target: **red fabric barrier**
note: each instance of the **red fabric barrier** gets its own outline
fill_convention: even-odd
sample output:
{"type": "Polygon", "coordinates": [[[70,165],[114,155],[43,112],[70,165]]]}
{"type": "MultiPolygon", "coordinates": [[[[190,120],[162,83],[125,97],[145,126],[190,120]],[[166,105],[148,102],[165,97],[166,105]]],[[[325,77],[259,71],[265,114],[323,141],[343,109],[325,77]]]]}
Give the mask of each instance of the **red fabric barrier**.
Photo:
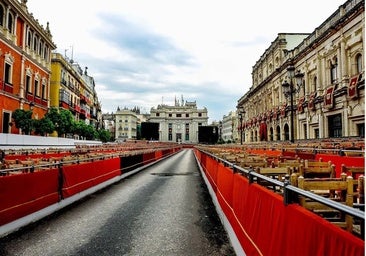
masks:
{"type": "Polygon", "coordinates": [[[143,163],[144,165],[152,162],[155,160],[155,152],[151,152],[147,153],[144,153],[143,156],[143,163]]]}
{"type": "MultiPolygon", "coordinates": [[[[309,211],[295,204],[285,206],[281,195],[276,194],[271,191],[256,184],[249,184],[248,179],[238,174],[234,174],[230,173],[230,168],[218,167],[217,180],[218,187],[217,194],[218,201],[223,211],[227,217],[238,239],[247,255],[330,255],[363,255],[365,248],[364,241],[354,236],[350,233],[330,223],[309,211]],[[232,192],[230,192],[230,184],[232,184],[232,192]],[[230,207],[230,201],[232,201],[232,207],[230,207]]],[[[208,175],[213,171],[209,168],[215,168],[214,163],[208,163],[205,171],[208,175]]],[[[208,162],[215,161],[215,160],[207,156],[208,162]]],[[[200,158],[203,159],[204,152],[200,158]]]]}
{"type": "Polygon", "coordinates": [[[157,151],[155,151],[155,158],[156,160],[161,159],[163,155],[161,150],[157,151]]]}
{"type": "Polygon", "coordinates": [[[78,193],[89,188],[99,184],[107,180],[120,175],[120,158],[112,158],[93,162],[81,163],[77,165],[63,166],[63,171],[64,179],[62,193],[63,191],[63,197],[66,198],[78,193]]]}
{"type": "Polygon", "coordinates": [[[48,206],[58,202],[59,198],[58,193],[58,169],[51,169],[53,170],[42,171],[31,173],[20,174],[0,177],[0,226],[37,211],[48,206]]]}
{"type": "Polygon", "coordinates": [[[351,157],[335,155],[325,154],[317,154],[315,159],[319,161],[320,159],[321,158],[323,162],[326,162],[331,161],[334,165],[335,163],[336,171],[336,177],[340,177],[341,171],[341,165],[344,164],[347,166],[364,167],[365,167],[365,158],[363,157],[351,157]]]}
{"type": "Polygon", "coordinates": [[[218,166],[218,162],[212,158],[208,156],[205,157],[206,161],[206,175],[212,187],[215,192],[217,191],[217,178],[218,166]]]}

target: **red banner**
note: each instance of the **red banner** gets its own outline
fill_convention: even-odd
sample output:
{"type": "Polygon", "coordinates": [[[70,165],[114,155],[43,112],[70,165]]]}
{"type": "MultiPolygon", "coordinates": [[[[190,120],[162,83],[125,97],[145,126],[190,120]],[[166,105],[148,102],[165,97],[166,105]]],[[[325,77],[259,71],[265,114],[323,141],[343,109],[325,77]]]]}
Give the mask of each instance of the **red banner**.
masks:
{"type": "Polygon", "coordinates": [[[351,99],[357,98],[358,96],[358,92],[357,87],[359,79],[361,75],[359,74],[357,75],[352,77],[350,80],[348,88],[348,97],[351,99]]]}
{"type": "Polygon", "coordinates": [[[324,99],[324,106],[327,108],[333,108],[334,102],[334,94],[333,96],[334,90],[334,86],[330,86],[332,87],[328,87],[325,92],[324,99]]]}

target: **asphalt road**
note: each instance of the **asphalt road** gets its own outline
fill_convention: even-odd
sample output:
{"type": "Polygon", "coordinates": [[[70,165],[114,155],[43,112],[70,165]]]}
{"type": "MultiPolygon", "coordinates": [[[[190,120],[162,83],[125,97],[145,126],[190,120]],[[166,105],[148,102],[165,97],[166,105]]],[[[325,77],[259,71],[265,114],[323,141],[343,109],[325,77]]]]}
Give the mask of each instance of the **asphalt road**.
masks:
{"type": "Polygon", "coordinates": [[[234,251],[216,213],[207,189],[199,172],[192,150],[186,149],[177,154],[84,199],[44,219],[0,240],[0,255],[23,255],[27,256],[62,255],[162,255],[235,255],[234,251]]]}

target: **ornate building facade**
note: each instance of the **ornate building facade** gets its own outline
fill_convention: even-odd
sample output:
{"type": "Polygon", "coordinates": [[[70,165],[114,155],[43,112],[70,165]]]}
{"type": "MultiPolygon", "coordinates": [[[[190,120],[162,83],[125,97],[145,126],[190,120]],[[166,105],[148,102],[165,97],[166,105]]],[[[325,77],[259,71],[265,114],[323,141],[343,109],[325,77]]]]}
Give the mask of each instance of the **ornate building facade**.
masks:
{"type": "Polygon", "coordinates": [[[0,1],[0,92],[0,133],[19,133],[19,131],[11,121],[13,111],[17,109],[33,110],[33,118],[38,119],[42,118],[47,111],[49,106],[50,83],[51,63],[51,53],[56,47],[52,40],[52,36],[48,24],[44,29],[28,10],[25,0],[9,0],[7,1],[0,1]]]}
{"type": "Polygon", "coordinates": [[[196,102],[189,102],[187,101],[184,103],[182,98],[182,103],[176,100],[174,106],[171,106],[163,104],[160,105],[156,108],[152,108],[150,112],[150,117],[148,118],[148,122],[159,123],[159,141],[166,142],[198,143],[198,126],[206,126],[208,121],[208,113],[206,108],[201,109],[197,108],[196,102]]]}
{"type": "Polygon", "coordinates": [[[364,93],[365,72],[364,67],[364,37],[365,31],[364,0],[349,0],[342,5],[326,20],[310,34],[283,33],[279,34],[253,67],[252,76],[252,87],[238,101],[237,107],[238,111],[245,112],[245,117],[240,127],[243,131],[246,141],[281,141],[293,139],[307,139],[349,137],[364,137],[365,116],[364,93]]]}
{"type": "Polygon", "coordinates": [[[87,124],[93,125],[96,128],[102,128],[102,117],[101,108],[95,88],[95,83],[93,77],[89,76],[87,72],[87,68],[83,71],[80,66],[72,60],[65,58],[59,53],[52,53],[52,70],[50,96],[50,106],[53,107],[60,108],[71,111],[76,121],[82,120],[87,124]]]}

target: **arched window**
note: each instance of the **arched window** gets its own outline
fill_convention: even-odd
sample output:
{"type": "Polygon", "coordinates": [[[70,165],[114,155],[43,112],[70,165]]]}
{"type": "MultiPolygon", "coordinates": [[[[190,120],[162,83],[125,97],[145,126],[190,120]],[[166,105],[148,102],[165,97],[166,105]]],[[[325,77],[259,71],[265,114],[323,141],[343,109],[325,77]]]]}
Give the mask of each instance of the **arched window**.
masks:
{"type": "Polygon", "coordinates": [[[36,52],[37,53],[38,39],[36,35],[35,34],[33,44],[33,48],[34,52],[36,52]]]}
{"type": "Polygon", "coordinates": [[[290,135],[289,128],[288,124],[285,124],[284,126],[285,140],[290,140],[290,135]]]}
{"type": "Polygon", "coordinates": [[[314,76],[313,81],[313,92],[316,92],[317,88],[317,76],[314,76]]]}
{"type": "Polygon", "coordinates": [[[31,48],[32,42],[32,31],[30,30],[28,30],[27,35],[27,45],[30,49],[31,48]]]}
{"type": "Polygon", "coordinates": [[[0,26],[4,26],[5,20],[5,13],[4,8],[1,4],[0,7],[0,26]]]}
{"type": "Polygon", "coordinates": [[[13,33],[13,25],[14,21],[13,16],[10,12],[8,15],[8,25],[7,27],[10,33],[13,33]]]}

